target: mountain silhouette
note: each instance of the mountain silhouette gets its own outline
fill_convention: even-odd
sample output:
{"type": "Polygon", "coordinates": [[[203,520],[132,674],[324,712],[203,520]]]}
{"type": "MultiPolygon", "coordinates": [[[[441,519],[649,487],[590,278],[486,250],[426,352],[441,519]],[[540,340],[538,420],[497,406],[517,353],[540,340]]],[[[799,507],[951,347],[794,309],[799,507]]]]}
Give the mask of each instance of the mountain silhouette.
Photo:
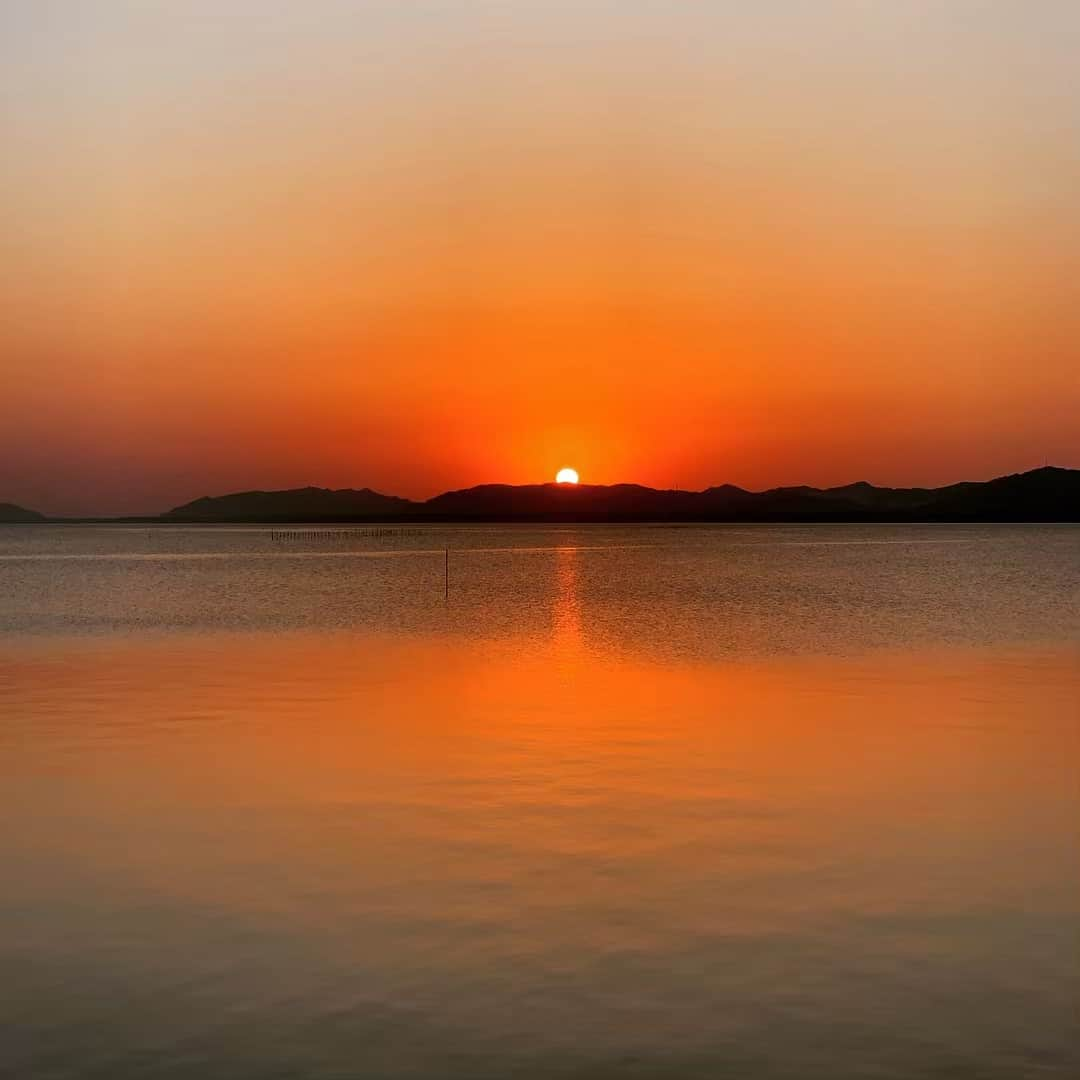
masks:
{"type": "Polygon", "coordinates": [[[356,520],[592,522],[673,521],[759,522],[837,521],[1080,521],[1080,470],[1047,467],[982,482],[960,483],[940,488],[881,488],[864,481],[826,489],[795,485],[755,493],[727,484],[697,492],[655,489],[635,484],[595,485],[542,484],[528,485],[487,484],[443,493],[422,503],[369,490],[309,488],[280,491],[252,491],[199,499],[166,512],[160,520],[198,522],[352,521],[356,520]]]}
{"type": "Polygon", "coordinates": [[[46,520],[44,515],[32,510],[10,503],[0,503],[0,523],[23,523],[42,522],[46,520]]]}
{"type": "Polygon", "coordinates": [[[416,504],[407,499],[386,495],[367,489],[325,489],[316,486],[278,491],[249,491],[213,497],[207,496],[168,511],[161,518],[168,520],[210,522],[261,521],[268,522],[291,521],[371,519],[402,516],[415,508],[416,504]]]}

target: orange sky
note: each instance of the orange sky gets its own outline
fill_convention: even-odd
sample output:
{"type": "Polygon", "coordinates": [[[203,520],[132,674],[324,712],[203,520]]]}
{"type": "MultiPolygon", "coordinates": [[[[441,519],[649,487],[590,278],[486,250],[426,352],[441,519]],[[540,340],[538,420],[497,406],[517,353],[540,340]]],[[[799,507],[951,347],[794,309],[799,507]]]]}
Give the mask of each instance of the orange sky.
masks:
{"type": "Polygon", "coordinates": [[[16,0],[0,13],[0,126],[7,162],[0,180],[0,497],[56,513],[155,511],[207,492],[307,484],[366,486],[417,497],[482,481],[535,482],[571,463],[590,482],[633,480],[660,486],[947,482],[1080,459],[1080,82],[1074,61],[1080,10],[1070,2],[877,5],[853,0],[746,4],[378,2],[250,0],[70,5],[16,0]]]}

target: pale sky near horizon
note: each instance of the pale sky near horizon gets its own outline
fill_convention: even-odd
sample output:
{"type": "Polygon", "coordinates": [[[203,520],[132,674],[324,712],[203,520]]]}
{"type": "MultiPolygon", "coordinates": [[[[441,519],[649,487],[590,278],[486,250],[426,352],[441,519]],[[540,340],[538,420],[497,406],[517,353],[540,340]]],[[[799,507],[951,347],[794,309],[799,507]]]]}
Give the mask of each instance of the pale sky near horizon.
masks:
{"type": "Polygon", "coordinates": [[[588,481],[682,486],[873,483],[922,485],[983,478],[1051,462],[1080,467],[1080,3],[926,2],[526,2],[283,0],[0,0],[0,240],[0,499],[55,513],[153,512],[201,495],[255,487],[364,486],[417,498],[483,481],[540,482],[570,464],[588,481]]]}

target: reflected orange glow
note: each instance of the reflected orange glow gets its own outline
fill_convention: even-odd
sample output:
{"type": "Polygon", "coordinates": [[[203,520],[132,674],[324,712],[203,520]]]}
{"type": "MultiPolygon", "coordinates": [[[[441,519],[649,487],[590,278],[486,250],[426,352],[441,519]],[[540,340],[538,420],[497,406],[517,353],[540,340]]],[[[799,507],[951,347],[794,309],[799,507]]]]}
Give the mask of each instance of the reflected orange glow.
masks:
{"type": "MultiPolygon", "coordinates": [[[[559,552],[553,635],[547,647],[331,635],[75,644],[60,667],[35,661],[32,648],[4,662],[3,674],[14,695],[48,696],[54,716],[73,718],[6,745],[0,771],[9,799],[32,798],[36,757],[54,762],[59,744],[73,751],[68,799],[91,799],[98,821],[81,823],[79,845],[93,832],[94,856],[162,887],[226,902],[232,879],[213,859],[293,867],[337,865],[333,873],[400,882],[422,872],[431,849],[456,852],[436,895],[409,895],[402,902],[418,906],[456,902],[455,881],[513,876],[539,905],[602,897],[608,888],[591,861],[561,867],[557,886],[538,869],[573,855],[634,864],[638,880],[699,882],[680,893],[678,920],[710,920],[714,896],[701,877],[707,867],[756,887],[723,909],[728,932],[797,911],[808,900],[769,889],[769,861],[830,858],[877,867],[860,885],[862,910],[892,910],[924,888],[912,866],[954,858],[949,874],[983,902],[988,894],[1018,902],[1059,900],[1063,882],[1033,880],[1048,865],[1024,858],[1031,836],[1067,846],[1078,731],[1068,719],[1078,676],[1074,654],[1030,654],[1022,662],[1039,694],[1031,696],[1001,655],[962,651],[931,655],[884,654],[853,662],[824,657],[667,668],[627,656],[599,656],[581,641],[573,548],[559,552]],[[348,830],[297,832],[275,826],[277,811],[300,806],[347,812],[348,830]],[[262,826],[242,835],[245,852],[231,851],[229,821],[257,806],[262,826]],[[92,769],[79,764],[79,747],[90,730],[96,746],[92,769]],[[132,846],[130,836],[145,831],[156,839],[132,846]],[[224,845],[206,851],[207,829],[224,845]],[[110,839],[122,819],[123,848],[110,839]],[[110,695],[94,693],[104,679],[110,695]]],[[[62,813],[45,807],[36,821],[36,842],[58,851],[73,843],[62,813]]],[[[818,906],[849,902],[848,883],[816,882],[818,906]]]]}
{"type": "Polygon", "coordinates": [[[555,581],[556,594],[553,607],[553,651],[563,661],[581,660],[584,654],[581,623],[581,604],[578,592],[578,552],[571,544],[557,548],[555,555],[556,562],[555,581]]]}

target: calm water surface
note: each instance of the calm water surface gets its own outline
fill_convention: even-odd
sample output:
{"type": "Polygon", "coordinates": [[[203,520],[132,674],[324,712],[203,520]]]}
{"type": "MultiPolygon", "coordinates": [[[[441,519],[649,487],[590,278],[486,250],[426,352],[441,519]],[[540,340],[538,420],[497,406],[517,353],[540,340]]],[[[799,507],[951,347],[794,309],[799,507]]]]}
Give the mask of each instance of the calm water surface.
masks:
{"type": "Polygon", "coordinates": [[[310,535],[281,542],[264,528],[0,527],[0,1076],[16,1078],[339,1078],[362,1077],[1072,1078],[1080,1067],[1080,528],[1064,526],[433,528],[380,537],[310,535]],[[444,599],[445,547],[450,546],[450,598],[444,599]]]}

